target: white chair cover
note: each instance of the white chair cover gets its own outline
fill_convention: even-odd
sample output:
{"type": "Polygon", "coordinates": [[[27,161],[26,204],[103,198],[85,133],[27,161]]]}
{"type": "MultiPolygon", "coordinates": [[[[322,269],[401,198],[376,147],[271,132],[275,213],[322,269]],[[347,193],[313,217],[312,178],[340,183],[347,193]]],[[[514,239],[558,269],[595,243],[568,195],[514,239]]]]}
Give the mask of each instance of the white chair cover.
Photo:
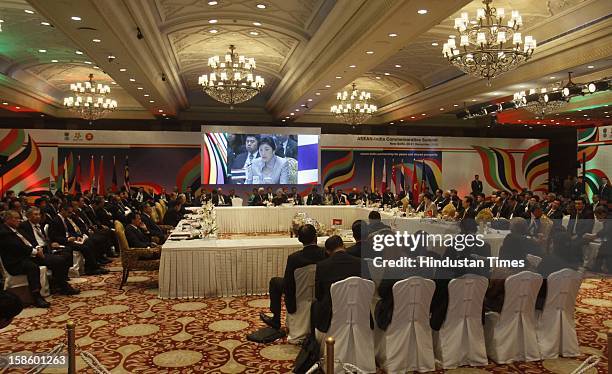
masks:
{"type": "Polygon", "coordinates": [[[84,264],[84,258],[82,254],[78,251],[73,251],[73,265],[69,270],[69,276],[72,277],[77,277],[84,273],[85,269],[84,264]]]}
{"type": "Polygon", "coordinates": [[[524,271],[509,277],[505,280],[505,293],[503,307],[501,313],[491,312],[487,313],[485,319],[485,339],[488,356],[498,364],[504,364],[516,361],[535,361],[541,358],[536,333],[535,302],[542,283],[541,275],[528,271],[524,271]]]}
{"type": "MultiPolygon", "coordinates": [[[[373,332],[370,328],[370,302],[373,296],[375,287],[374,282],[357,277],[351,277],[335,283],[331,285],[332,310],[332,318],[330,327],[327,333],[323,333],[317,330],[317,338],[321,344],[322,349],[324,349],[324,341],[327,336],[332,336],[335,340],[334,350],[335,359],[343,363],[349,363],[368,373],[376,372],[373,332]]],[[[345,373],[341,364],[335,363],[334,368],[334,373],[345,373]]]]}
{"type": "Polygon", "coordinates": [[[243,199],[239,197],[234,197],[236,198],[232,198],[231,201],[232,206],[242,206],[243,204],[243,199]]]}
{"type": "Polygon", "coordinates": [[[448,286],[449,300],[446,316],[443,324],[438,332],[434,331],[434,344],[436,358],[444,369],[450,369],[465,365],[476,366],[488,365],[484,336],[484,331],[482,323],[482,310],[484,298],[489,281],[485,277],[471,274],[467,274],[459,278],[451,280],[448,286]]]}
{"type": "Polygon", "coordinates": [[[377,329],[376,336],[377,358],[382,368],[389,374],[413,371],[423,372],[435,370],[435,363],[433,347],[432,332],[430,325],[430,306],[436,284],[431,280],[420,277],[411,277],[396,283],[393,287],[394,308],[392,320],[385,332],[377,329]]]}
{"type": "Polygon", "coordinates": [[[542,260],[542,258],[538,256],[530,254],[527,254],[526,256],[526,260],[528,268],[533,270],[537,269],[537,268],[539,264],[542,260]]]}
{"type": "MultiPolygon", "coordinates": [[[[16,275],[16,276],[9,274],[3,265],[0,258],[0,269],[3,275],[4,281],[4,290],[7,290],[11,288],[26,287],[29,285],[26,275],[16,275]]],[[[49,286],[47,270],[46,266],[39,266],[40,272],[40,279],[41,287],[40,294],[45,297],[50,295],[50,290],[49,286]]]]}
{"type": "Polygon", "coordinates": [[[547,279],[547,292],[545,304],[541,313],[538,313],[537,330],[537,336],[540,350],[542,355],[542,359],[551,359],[556,358],[560,355],[566,357],[574,357],[580,355],[579,347],[575,327],[574,312],[576,299],[578,294],[581,282],[581,277],[579,273],[571,269],[566,268],[549,275],[547,279]]]}
{"type": "Polygon", "coordinates": [[[314,298],[315,275],[316,271],[316,264],[312,264],[295,270],[294,274],[296,286],[296,312],[292,314],[287,313],[286,318],[286,325],[289,329],[288,338],[288,342],[292,344],[300,344],[310,331],[310,317],[311,305],[314,298]]]}

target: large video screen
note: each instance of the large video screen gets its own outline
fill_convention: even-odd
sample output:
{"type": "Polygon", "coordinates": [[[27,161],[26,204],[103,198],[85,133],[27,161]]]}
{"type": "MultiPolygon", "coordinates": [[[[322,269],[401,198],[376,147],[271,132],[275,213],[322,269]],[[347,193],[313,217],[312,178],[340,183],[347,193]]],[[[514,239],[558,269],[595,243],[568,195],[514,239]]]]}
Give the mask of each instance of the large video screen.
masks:
{"type": "Polygon", "coordinates": [[[310,184],[319,182],[319,134],[252,133],[202,132],[202,184],[241,184],[254,185],[277,184],[310,184]]]}

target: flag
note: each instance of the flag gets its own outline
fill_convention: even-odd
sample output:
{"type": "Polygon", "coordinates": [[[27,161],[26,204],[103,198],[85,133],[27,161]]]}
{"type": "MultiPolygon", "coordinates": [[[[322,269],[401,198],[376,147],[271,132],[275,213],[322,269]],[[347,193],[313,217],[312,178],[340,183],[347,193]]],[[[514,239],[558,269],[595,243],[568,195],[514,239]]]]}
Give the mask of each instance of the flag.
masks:
{"type": "Polygon", "coordinates": [[[419,186],[417,171],[416,160],[414,160],[413,165],[413,177],[412,184],[413,204],[416,206],[418,204],[419,186]]]}
{"type": "Polygon", "coordinates": [[[90,192],[96,185],[95,178],[95,166],[94,157],[95,156],[91,155],[90,162],[89,182],[88,190],[89,188],[90,192]]]}
{"type": "Polygon", "coordinates": [[[100,159],[98,178],[98,183],[97,187],[98,193],[99,194],[103,196],[106,195],[104,174],[103,157],[102,155],[100,159]]]}
{"type": "Polygon", "coordinates": [[[65,157],[64,162],[63,168],[62,185],[62,191],[63,193],[67,193],[69,189],[68,180],[68,168],[67,157],[65,157]]]}
{"type": "Polygon", "coordinates": [[[117,186],[118,188],[117,182],[116,163],[116,158],[117,157],[113,156],[113,165],[112,178],[112,182],[111,189],[112,187],[112,192],[117,192],[117,186]]]}
{"type": "Polygon", "coordinates": [[[370,190],[372,192],[374,192],[375,188],[375,161],[374,157],[372,157],[371,170],[370,190]]]}
{"type": "Polygon", "coordinates": [[[400,179],[399,177],[400,185],[400,191],[406,191],[405,186],[405,180],[404,163],[402,159],[400,166],[400,171],[399,169],[400,175],[400,179]]]}
{"type": "Polygon", "coordinates": [[[427,178],[425,166],[425,159],[423,159],[422,162],[422,172],[421,191],[424,192],[428,189],[428,187],[427,178]]]}
{"type": "Polygon", "coordinates": [[[391,183],[390,190],[394,195],[397,194],[397,180],[396,171],[397,169],[395,163],[394,165],[394,160],[392,160],[392,163],[391,168],[392,166],[391,175],[391,183]]]}
{"type": "Polygon", "coordinates": [[[57,188],[56,183],[57,178],[57,174],[55,172],[55,166],[54,157],[52,157],[51,162],[50,182],[49,183],[49,191],[52,193],[54,193],[57,188]]]}
{"type": "Polygon", "coordinates": [[[130,188],[129,169],[128,157],[127,155],[125,159],[124,174],[124,186],[129,195],[130,192],[130,188]]]}
{"type": "Polygon", "coordinates": [[[76,169],[75,176],[72,187],[72,193],[80,193],[81,191],[81,161],[80,156],[81,155],[77,156],[77,164],[76,169]]]}
{"type": "Polygon", "coordinates": [[[383,157],[383,168],[381,186],[381,193],[384,193],[386,189],[387,185],[386,180],[386,161],[383,157]]]}

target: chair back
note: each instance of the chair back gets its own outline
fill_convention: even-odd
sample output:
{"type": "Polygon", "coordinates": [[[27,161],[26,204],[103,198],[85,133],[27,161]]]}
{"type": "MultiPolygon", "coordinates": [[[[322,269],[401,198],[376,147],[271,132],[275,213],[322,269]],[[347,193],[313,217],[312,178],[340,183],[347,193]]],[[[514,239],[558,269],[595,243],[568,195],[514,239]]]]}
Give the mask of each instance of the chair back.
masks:
{"type": "Polygon", "coordinates": [[[314,297],[315,280],[316,268],[316,264],[313,264],[299,268],[294,271],[294,276],[296,288],[296,312],[291,314],[287,313],[286,318],[286,323],[289,330],[288,341],[293,344],[300,343],[310,331],[310,310],[314,297]]]}
{"type": "Polygon", "coordinates": [[[231,199],[231,202],[232,206],[242,206],[243,204],[243,199],[239,197],[235,197],[231,199]]]}
{"type": "Polygon", "coordinates": [[[125,232],[123,224],[118,220],[115,220],[114,223],[115,231],[119,245],[121,253],[127,252],[128,249],[129,251],[129,247],[125,234],[125,232]]]}
{"type": "Polygon", "coordinates": [[[151,218],[155,223],[159,223],[159,217],[158,213],[156,209],[156,207],[154,207],[151,211],[151,218]]]}
{"type": "Polygon", "coordinates": [[[393,317],[392,321],[387,330],[393,330],[396,328],[402,328],[412,322],[427,322],[429,325],[429,314],[431,301],[435,290],[435,283],[431,280],[416,276],[396,282],[392,288],[394,302],[393,317]]]}
{"type": "Polygon", "coordinates": [[[477,319],[481,324],[482,314],[482,309],[484,298],[488,285],[488,281],[485,277],[473,274],[467,274],[450,281],[448,286],[449,300],[446,317],[443,327],[447,325],[451,325],[467,318],[477,319]]]}
{"type": "Polygon", "coordinates": [[[535,316],[535,304],[542,282],[542,276],[530,271],[522,271],[520,273],[510,276],[505,280],[504,287],[504,300],[502,310],[500,316],[500,324],[510,323],[510,321],[516,318],[518,313],[534,322],[535,316]]]}
{"type": "Polygon", "coordinates": [[[543,310],[544,313],[557,310],[565,313],[573,319],[576,301],[582,280],[579,272],[568,268],[565,268],[551,274],[547,278],[547,290],[546,299],[543,310]]]}
{"type": "Polygon", "coordinates": [[[373,259],[369,258],[364,258],[363,260],[367,265],[371,280],[374,281],[375,285],[379,285],[383,279],[385,267],[378,267],[374,266],[373,261],[373,259]]]}
{"type": "Polygon", "coordinates": [[[164,208],[162,204],[158,202],[158,203],[155,204],[155,211],[157,216],[157,220],[154,222],[158,224],[164,221],[163,220],[163,219],[165,212],[164,208]]]}
{"type": "MultiPolygon", "coordinates": [[[[332,313],[331,324],[326,336],[332,336],[336,339],[335,348],[335,358],[344,363],[350,363],[367,372],[376,372],[373,333],[370,327],[370,305],[375,289],[374,282],[357,277],[350,277],[331,285],[332,313]]],[[[340,364],[335,364],[335,372],[344,372],[340,364]]]]}

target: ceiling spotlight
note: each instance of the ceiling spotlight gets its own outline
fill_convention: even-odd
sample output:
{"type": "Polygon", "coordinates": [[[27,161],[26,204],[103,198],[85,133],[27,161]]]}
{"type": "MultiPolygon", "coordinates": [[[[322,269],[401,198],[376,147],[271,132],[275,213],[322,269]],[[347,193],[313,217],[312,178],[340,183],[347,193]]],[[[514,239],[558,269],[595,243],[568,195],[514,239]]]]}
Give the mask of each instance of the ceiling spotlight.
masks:
{"type": "Polygon", "coordinates": [[[78,55],[83,55],[83,52],[78,50],[77,50],[74,52],[78,55]]]}
{"type": "Polygon", "coordinates": [[[133,78],[130,78],[129,80],[130,82],[134,82],[137,81],[133,78]]]}
{"type": "Polygon", "coordinates": [[[285,122],[286,122],[286,119],[283,119],[280,121],[285,122]]]}
{"type": "Polygon", "coordinates": [[[163,113],[163,109],[159,109],[158,111],[159,113],[163,113]]]}
{"type": "Polygon", "coordinates": [[[342,79],[342,77],[341,76],[337,76],[334,78],[338,79],[342,79]]]}
{"type": "Polygon", "coordinates": [[[366,55],[367,54],[371,55],[374,54],[374,51],[373,51],[369,50],[371,51],[366,51],[366,55]]]}
{"type": "Polygon", "coordinates": [[[256,7],[260,9],[266,9],[266,5],[264,4],[257,4],[256,7]]]}
{"type": "Polygon", "coordinates": [[[326,88],[331,88],[331,85],[327,84],[329,85],[325,85],[326,88]]]}
{"type": "Polygon", "coordinates": [[[444,108],[441,108],[438,110],[443,111],[444,111],[444,108]]]}
{"type": "Polygon", "coordinates": [[[376,76],[375,79],[379,80],[382,78],[380,76],[376,76]]]}
{"type": "Polygon", "coordinates": [[[24,12],[28,14],[34,14],[34,11],[27,9],[25,9],[24,12]]]}
{"type": "Polygon", "coordinates": [[[95,38],[97,39],[92,39],[92,42],[96,43],[100,43],[101,41],[102,40],[95,38]]]}
{"type": "Polygon", "coordinates": [[[391,74],[387,72],[384,73],[385,76],[389,76],[391,74]]]}
{"type": "Polygon", "coordinates": [[[46,53],[48,51],[44,49],[39,49],[38,52],[42,53],[46,53]]]}
{"type": "Polygon", "coordinates": [[[19,106],[14,107],[17,109],[21,109],[21,107],[19,106]]]}
{"type": "Polygon", "coordinates": [[[316,92],[315,94],[316,96],[320,96],[321,95],[320,92],[316,92]]]}
{"type": "Polygon", "coordinates": [[[295,111],[298,112],[301,110],[296,108],[295,111]]]}
{"type": "Polygon", "coordinates": [[[314,100],[310,98],[308,99],[306,100],[310,102],[311,102],[314,100]]]}
{"type": "Polygon", "coordinates": [[[595,67],[592,65],[587,66],[588,69],[592,69],[595,67]]]}
{"type": "Polygon", "coordinates": [[[397,68],[401,68],[401,65],[400,64],[396,64],[395,67],[397,68]]]}
{"type": "Polygon", "coordinates": [[[3,105],[7,105],[10,103],[6,102],[3,102],[3,105]]]}
{"type": "Polygon", "coordinates": [[[421,9],[417,11],[418,14],[423,15],[428,13],[429,12],[425,9],[421,9]]]}
{"type": "Polygon", "coordinates": [[[41,25],[46,26],[48,26],[52,25],[48,22],[43,21],[42,23],[41,21],[41,25]]]}
{"type": "Polygon", "coordinates": [[[249,31],[249,34],[255,36],[259,35],[259,33],[255,31],[251,31],[250,33],[249,31]]]}
{"type": "Polygon", "coordinates": [[[436,42],[431,43],[432,46],[436,46],[440,45],[436,42]]]}
{"type": "Polygon", "coordinates": [[[119,71],[121,72],[125,72],[128,70],[125,68],[120,68],[119,71]]]}
{"type": "Polygon", "coordinates": [[[59,61],[55,59],[54,59],[50,61],[53,63],[57,63],[59,61]]]}
{"type": "Polygon", "coordinates": [[[460,105],[456,104],[453,104],[453,107],[457,107],[460,105]]]}
{"type": "Polygon", "coordinates": [[[290,113],[291,117],[292,116],[296,114],[293,112],[290,113]]]}
{"type": "Polygon", "coordinates": [[[420,114],[423,116],[424,116],[427,114],[425,113],[420,114]]]}
{"type": "Polygon", "coordinates": [[[136,89],[140,90],[143,90],[143,87],[139,87],[136,89]]]}
{"type": "Polygon", "coordinates": [[[354,65],[350,65],[349,68],[356,68],[356,65],[352,64],[354,65]]]}
{"type": "Polygon", "coordinates": [[[590,93],[592,93],[600,91],[605,91],[609,89],[609,81],[598,81],[600,82],[595,82],[588,84],[587,88],[590,93]]]}
{"type": "Polygon", "coordinates": [[[156,101],[152,100],[149,100],[149,103],[153,103],[156,101]]]}
{"type": "Polygon", "coordinates": [[[81,17],[77,16],[73,16],[72,15],[71,20],[76,21],[81,21],[81,17]]]}
{"type": "Polygon", "coordinates": [[[474,102],[478,101],[475,99],[470,100],[473,102],[474,102]]]}
{"type": "Polygon", "coordinates": [[[263,25],[259,22],[253,22],[253,25],[256,26],[260,26],[263,25]]]}
{"type": "Polygon", "coordinates": [[[551,80],[557,78],[555,76],[552,76],[548,78],[551,79],[551,80]]]}
{"type": "Polygon", "coordinates": [[[218,22],[219,21],[215,19],[211,19],[208,21],[210,24],[214,24],[218,22]]]}
{"type": "Polygon", "coordinates": [[[142,95],[145,97],[149,97],[151,95],[147,94],[142,95]]]}
{"type": "Polygon", "coordinates": [[[391,33],[387,35],[390,37],[396,37],[399,35],[395,33],[391,33]]]}

